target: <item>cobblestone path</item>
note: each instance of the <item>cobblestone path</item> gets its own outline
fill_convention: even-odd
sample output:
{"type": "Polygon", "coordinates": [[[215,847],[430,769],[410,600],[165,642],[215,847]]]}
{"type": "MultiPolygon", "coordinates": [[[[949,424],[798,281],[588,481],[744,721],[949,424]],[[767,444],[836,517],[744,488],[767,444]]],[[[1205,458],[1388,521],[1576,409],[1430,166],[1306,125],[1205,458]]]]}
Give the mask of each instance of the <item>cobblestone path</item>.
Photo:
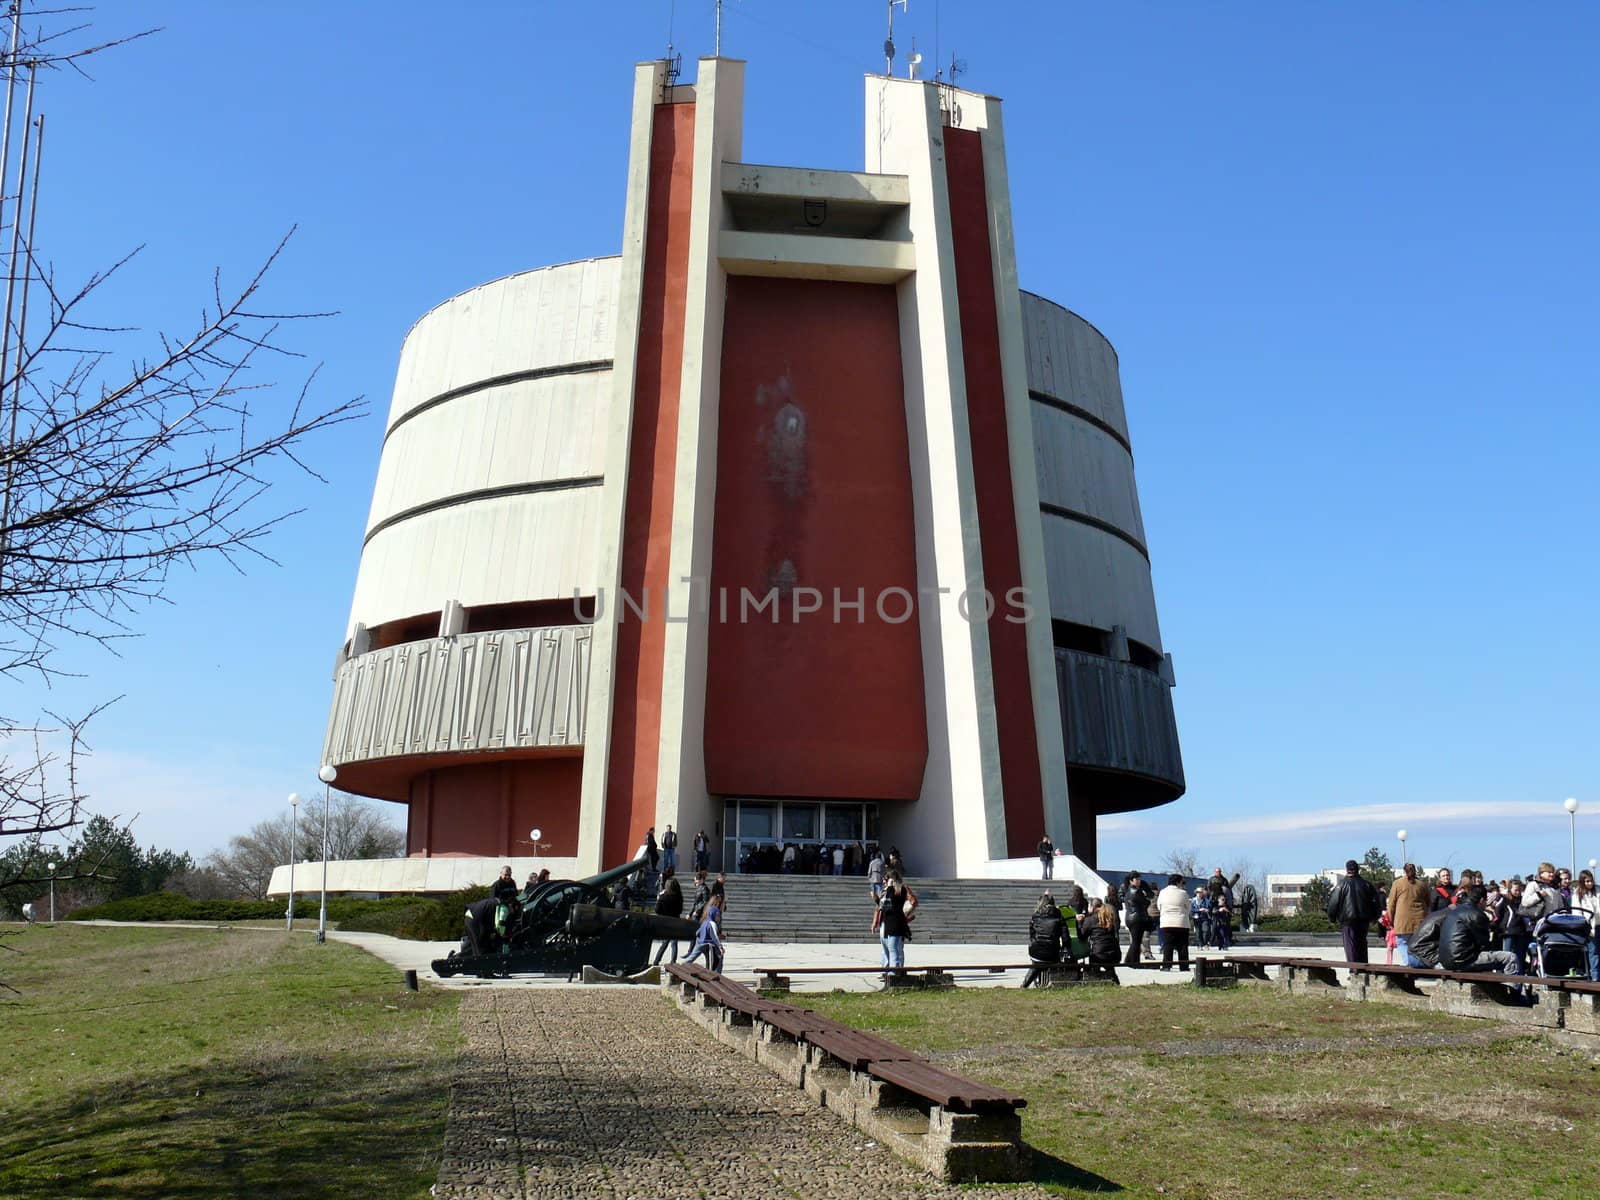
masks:
{"type": "Polygon", "coordinates": [[[466,1040],[452,1087],[443,1161],[435,1194],[457,1200],[573,1198],[751,1200],[768,1198],[947,1197],[1030,1199],[1045,1194],[1032,1186],[980,1189],[943,1186],[811,1103],[801,1092],[712,1040],[653,989],[484,989],[465,997],[461,1010],[466,1040]]]}

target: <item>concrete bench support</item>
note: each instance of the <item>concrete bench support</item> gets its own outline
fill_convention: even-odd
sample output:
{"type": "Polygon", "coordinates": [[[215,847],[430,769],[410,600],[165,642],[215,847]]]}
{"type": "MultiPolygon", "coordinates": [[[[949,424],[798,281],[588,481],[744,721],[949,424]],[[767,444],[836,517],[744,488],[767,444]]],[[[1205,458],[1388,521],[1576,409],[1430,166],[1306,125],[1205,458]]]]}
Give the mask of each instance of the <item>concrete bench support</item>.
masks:
{"type": "Polygon", "coordinates": [[[1326,994],[1329,990],[1338,991],[1343,990],[1334,967],[1316,964],[1294,964],[1282,966],[1276,985],[1282,990],[1291,994],[1326,994]]]}
{"type": "Polygon", "coordinates": [[[1430,1004],[1429,994],[1423,990],[1414,978],[1386,973],[1363,973],[1358,969],[1351,972],[1347,992],[1351,999],[1368,1000],[1381,1000],[1424,1007],[1430,1004]]]}
{"type": "MultiPolygon", "coordinates": [[[[662,984],[663,992],[716,1040],[731,1047],[801,1089],[819,1105],[944,1181],[1017,1181],[1027,1178],[1030,1154],[1021,1139],[1020,1113],[1012,1109],[968,1113],[950,1110],[904,1088],[876,1078],[863,1069],[851,1069],[820,1048],[792,1036],[757,1015],[739,1013],[717,1002],[695,985],[669,977],[662,984]]],[[[914,986],[930,986],[920,976],[914,986]]]]}
{"type": "Polygon", "coordinates": [[[1600,1034],[1600,994],[1576,992],[1564,992],[1560,994],[1563,1028],[1575,1033],[1593,1035],[1600,1034]]]}
{"type": "Polygon", "coordinates": [[[1448,979],[1439,980],[1430,995],[1431,1007],[1438,1011],[1456,1015],[1480,1017],[1485,1016],[1512,1023],[1547,1028],[1562,1028],[1565,995],[1542,988],[1535,993],[1535,1003],[1530,1007],[1516,994],[1513,986],[1499,981],[1509,977],[1493,976],[1484,982],[1448,979]]]}

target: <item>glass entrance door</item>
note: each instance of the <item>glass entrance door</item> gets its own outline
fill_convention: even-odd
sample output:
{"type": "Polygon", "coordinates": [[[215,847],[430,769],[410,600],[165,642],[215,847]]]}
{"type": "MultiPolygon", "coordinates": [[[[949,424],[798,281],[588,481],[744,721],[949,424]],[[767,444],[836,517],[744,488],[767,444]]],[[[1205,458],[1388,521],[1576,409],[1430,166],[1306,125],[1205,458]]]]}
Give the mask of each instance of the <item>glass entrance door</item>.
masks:
{"type": "Polygon", "coordinates": [[[863,874],[878,833],[878,805],[874,801],[795,799],[727,799],[724,810],[724,870],[748,873],[832,874],[837,864],[842,874],[863,874]],[[836,864],[834,849],[842,851],[836,864]]]}

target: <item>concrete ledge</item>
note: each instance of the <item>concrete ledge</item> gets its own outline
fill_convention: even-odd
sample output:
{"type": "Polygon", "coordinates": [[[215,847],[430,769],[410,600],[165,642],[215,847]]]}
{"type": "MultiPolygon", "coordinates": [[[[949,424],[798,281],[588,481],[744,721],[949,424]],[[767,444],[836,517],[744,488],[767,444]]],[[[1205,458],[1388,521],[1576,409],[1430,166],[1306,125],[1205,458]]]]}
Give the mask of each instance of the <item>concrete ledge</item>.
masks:
{"type": "MultiPolygon", "coordinates": [[[[1443,979],[1436,982],[1430,996],[1430,1007],[1436,1011],[1460,1016],[1485,1017],[1511,1023],[1546,1028],[1563,1028],[1563,995],[1544,988],[1535,993],[1535,1003],[1530,1007],[1505,983],[1443,979]]],[[[1497,980],[1505,980],[1511,977],[1493,976],[1497,980]]]]}
{"type": "Polygon", "coordinates": [[[651,966],[642,971],[632,975],[620,975],[608,973],[586,964],[582,969],[581,979],[584,984],[639,984],[660,985],[662,981],[662,973],[659,966],[651,966]]]}
{"type": "Polygon", "coordinates": [[[1119,981],[1113,966],[1089,964],[1060,964],[1042,968],[1035,986],[1049,988],[1075,986],[1117,985],[1119,981]]]}
{"type": "Polygon", "coordinates": [[[1432,1004],[1430,994],[1420,986],[1415,979],[1387,974],[1364,975],[1351,973],[1345,994],[1352,1000],[1380,1000],[1417,1007],[1428,1007],[1432,1004]]]}
{"type": "Polygon", "coordinates": [[[1298,964],[1283,966],[1276,982],[1279,989],[1290,994],[1311,994],[1324,995],[1331,991],[1344,991],[1333,965],[1298,964]]]}

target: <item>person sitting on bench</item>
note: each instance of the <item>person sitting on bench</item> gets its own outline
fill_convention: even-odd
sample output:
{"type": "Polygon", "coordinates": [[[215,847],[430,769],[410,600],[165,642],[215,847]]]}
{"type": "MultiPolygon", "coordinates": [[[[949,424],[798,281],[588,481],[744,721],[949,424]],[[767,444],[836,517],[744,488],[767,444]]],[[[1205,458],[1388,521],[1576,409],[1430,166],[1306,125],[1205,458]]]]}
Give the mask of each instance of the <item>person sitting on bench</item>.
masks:
{"type": "Polygon", "coordinates": [[[1092,965],[1114,965],[1119,961],[1120,951],[1115,912],[1108,906],[1103,905],[1095,911],[1095,917],[1089,926],[1086,936],[1088,950],[1087,959],[1092,965]]]}
{"type": "Polygon", "coordinates": [[[1473,885],[1465,896],[1460,897],[1447,911],[1440,925],[1439,948],[1439,965],[1446,970],[1478,972],[1492,971],[1512,975],[1521,975],[1521,963],[1512,952],[1491,950],[1491,927],[1486,913],[1487,891],[1482,885],[1473,885]]]}
{"type": "Polygon", "coordinates": [[[1042,896],[1030,920],[1028,940],[1028,951],[1031,964],[1022,984],[1023,989],[1031,986],[1045,976],[1050,966],[1059,964],[1062,960],[1062,948],[1067,926],[1050,892],[1046,891],[1042,896]]]}

